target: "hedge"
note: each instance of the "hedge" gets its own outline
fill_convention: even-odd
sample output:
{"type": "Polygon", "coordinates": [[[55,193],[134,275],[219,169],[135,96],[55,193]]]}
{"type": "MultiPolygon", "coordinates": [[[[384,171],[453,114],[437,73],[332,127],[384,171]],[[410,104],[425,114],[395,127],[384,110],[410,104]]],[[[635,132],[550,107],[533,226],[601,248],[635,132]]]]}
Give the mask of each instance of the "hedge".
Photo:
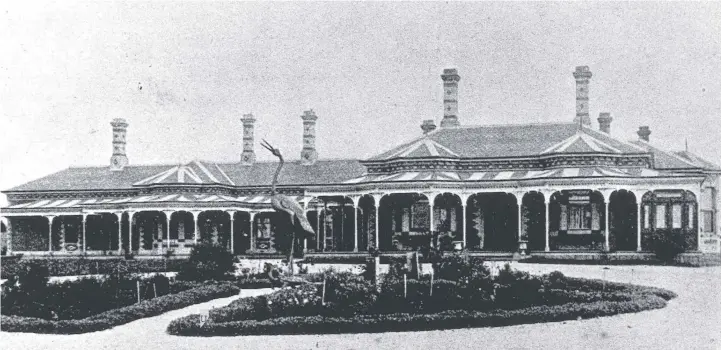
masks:
{"type": "Polygon", "coordinates": [[[645,294],[650,294],[660,297],[665,300],[670,300],[676,298],[677,294],[669,290],[650,286],[644,286],[625,283],[605,281],[598,279],[589,279],[570,277],[565,276],[568,287],[578,288],[579,291],[597,291],[604,290],[608,292],[621,291],[628,293],[645,294]]]}
{"type": "Polygon", "coordinates": [[[0,269],[0,278],[6,279],[10,276],[18,274],[22,270],[26,269],[27,265],[32,263],[47,266],[51,276],[70,276],[96,274],[106,274],[111,273],[116,270],[118,264],[124,265],[129,273],[138,273],[179,271],[182,263],[188,259],[165,259],[161,258],[145,259],[131,259],[127,260],[123,258],[102,259],[80,258],[57,258],[35,259],[20,259],[3,257],[0,269]]]}
{"type": "Polygon", "coordinates": [[[251,289],[272,288],[278,286],[269,279],[267,278],[247,278],[241,277],[232,282],[233,284],[241,288],[246,289],[251,289]]]}
{"type": "Polygon", "coordinates": [[[228,336],[251,335],[302,334],[369,333],[399,331],[415,331],[477,327],[493,327],[544,322],[553,322],[598,317],[637,312],[665,307],[666,302],[663,298],[653,295],[644,295],[630,301],[604,301],[580,304],[572,303],[550,306],[535,306],[513,310],[497,310],[488,312],[459,310],[447,311],[431,314],[410,314],[406,313],[367,315],[359,315],[348,317],[330,317],[318,316],[296,317],[282,317],[264,320],[249,320],[218,323],[208,322],[201,324],[201,315],[191,315],[172,321],[167,329],[168,334],[187,336],[228,336]]]}
{"type": "Polygon", "coordinates": [[[12,332],[24,332],[62,334],[75,334],[92,332],[104,330],[140,319],[155,316],[170,311],[218,298],[239,294],[240,288],[229,283],[219,283],[217,284],[207,285],[178,293],[163,296],[133,305],[111,310],[79,320],[66,320],[56,321],[30,317],[8,316],[3,315],[0,321],[3,331],[12,332]]]}
{"type": "Polygon", "coordinates": [[[602,254],[596,255],[592,255],[587,259],[582,259],[570,257],[566,257],[535,255],[519,260],[520,263],[539,264],[570,265],[609,265],[613,266],[636,265],[661,266],[696,267],[717,266],[721,266],[721,259],[718,253],[699,253],[690,252],[680,254],[672,261],[663,261],[657,258],[653,255],[640,254],[636,256],[619,256],[612,253],[605,256],[602,254]]]}

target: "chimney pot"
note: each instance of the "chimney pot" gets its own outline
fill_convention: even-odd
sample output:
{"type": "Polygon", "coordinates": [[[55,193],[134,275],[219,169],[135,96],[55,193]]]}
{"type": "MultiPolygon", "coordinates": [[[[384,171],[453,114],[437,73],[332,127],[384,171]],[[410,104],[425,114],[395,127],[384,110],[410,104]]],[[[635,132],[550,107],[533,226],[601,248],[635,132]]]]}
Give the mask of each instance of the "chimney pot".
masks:
{"type": "Polygon", "coordinates": [[[241,119],[243,126],[243,150],[241,156],[241,165],[251,165],[255,162],[256,158],[254,151],[254,123],[256,120],[253,114],[245,114],[241,119]]]}
{"type": "Polygon", "coordinates": [[[126,137],[128,124],[125,119],[119,118],[114,118],[111,122],[113,137],[112,141],[113,151],[110,161],[110,171],[122,171],[126,165],[127,166],[129,162],[126,153],[126,137]]]}
{"type": "Polygon", "coordinates": [[[421,125],[421,130],[422,128],[424,134],[427,134],[432,131],[436,129],[436,125],[435,125],[433,120],[431,119],[427,120],[423,120],[422,124],[421,125]]]}
{"type": "Polygon", "coordinates": [[[649,142],[649,137],[651,133],[649,126],[640,126],[638,131],[637,132],[638,135],[640,139],[646,142],[649,142]]]}
{"type": "Polygon", "coordinates": [[[600,132],[601,131],[605,133],[610,134],[611,123],[613,119],[608,112],[601,112],[599,115],[598,120],[600,132]]]}
{"type": "Polygon", "coordinates": [[[303,121],[303,146],[301,152],[301,163],[304,165],[313,165],[317,160],[318,156],[315,144],[315,128],[317,117],[312,109],[304,112],[301,117],[303,121]]]}
{"type": "Polygon", "coordinates": [[[589,126],[591,125],[591,120],[589,114],[589,81],[592,76],[592,74],[588,66],[577,66],[573,73],[576,83],[576,116],[574,119],[574,123],[589,126]]]}
{"type": "Polygon", "coordinates": [[[439,126],[443,127],[455,127],[460,125],[458,118],[458,83],[460,79],[457,69],[453,68],[448,68],[443,70],[441,77],[443,81],[444,111],[444,115],[439,126]]]}

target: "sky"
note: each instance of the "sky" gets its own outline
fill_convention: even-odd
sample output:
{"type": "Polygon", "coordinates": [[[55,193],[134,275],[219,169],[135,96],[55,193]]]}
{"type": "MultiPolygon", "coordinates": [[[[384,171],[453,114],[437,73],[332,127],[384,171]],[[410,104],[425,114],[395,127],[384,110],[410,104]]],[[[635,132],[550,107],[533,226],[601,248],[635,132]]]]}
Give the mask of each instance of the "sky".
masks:
{"type": "Polygon", "coordinates": [[[556,122],[572,121],[575,115],[575,82],[572,75],[575,66],[588,65],[593,73],[590,85],[590,112],[594,128],[599,112],[612,113],[612,136],[634,141],[639,125],[650,125],[651,143],[674,151],[685,148],[721,165],[721,3],[630,3],[588,2],[554,3],[531,2],[316,3],[160,2],[45,3],[20,2],[0,6],[0,189],[7,189],[71,166],[108,165],[111,154],[111,119],[124,118],[129,122],[127,152],[131,164],[177,164],[196,159],[224,162],[238,162],[242,149],[242,115],[250,112],[256,116],[256,154],[260,161],[273,157],[258,144],[263,137],[281,150],[288,159],[300,158],[303,111],[312,108],[318,116],[316,143],[320,158],[367,158],[421,134],[420,123],[425,119],[442,120],[442,69],[454,66],[459,71],[459,119],[462,125],[556,122]]]}

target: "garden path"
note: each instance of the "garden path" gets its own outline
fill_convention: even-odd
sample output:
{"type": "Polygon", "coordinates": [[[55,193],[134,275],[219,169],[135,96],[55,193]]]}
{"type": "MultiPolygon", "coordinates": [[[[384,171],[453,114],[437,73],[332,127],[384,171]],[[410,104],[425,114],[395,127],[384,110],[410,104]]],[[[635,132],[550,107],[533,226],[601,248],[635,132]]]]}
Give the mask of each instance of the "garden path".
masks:
{"type": "MultiPolygon", "coordinates": [[[[460,348],[537,349],[721,349],[721,267],[690,268],[651,266],[611,266],[607,271],[600,266],[515,264],[512,267],[535,273],[546,273],[557,269],[570,276],[597,278],[605,277],[609,280],[662,287],[675,291],[679,296],[664,309],[585,320],[504,327],[397,333],[366,334],[232,337],[218,337],[208,338],[171,336],[164,332],[171,319],[226,304],[238,297],[224,298],[174,311],[155,317],[137,321],[105,331],[81,335],[43,335],[12,333],[0,333],[0,344],[7,349],[249,349],[408,349],[449,349],[460,348]]],[[[265,291],[242,291],[247,296],[265,291]]]]}

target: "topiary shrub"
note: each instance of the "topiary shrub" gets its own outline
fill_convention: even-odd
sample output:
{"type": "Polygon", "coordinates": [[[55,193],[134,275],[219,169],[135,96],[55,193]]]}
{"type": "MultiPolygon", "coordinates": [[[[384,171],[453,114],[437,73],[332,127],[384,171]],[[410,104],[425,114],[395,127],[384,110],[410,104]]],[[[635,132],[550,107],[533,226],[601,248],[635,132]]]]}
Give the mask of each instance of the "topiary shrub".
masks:
{"type": "Polygon", "coordinates": [[[233,255],[224,247],[220,245],[207,242],[203,242],[194,247],[191,251],[189,259],[182,265],[177,276],[178,279],[183,280],[199,281],[214,280],[218,281],[228,279],[235,270],[233,255]]]}

